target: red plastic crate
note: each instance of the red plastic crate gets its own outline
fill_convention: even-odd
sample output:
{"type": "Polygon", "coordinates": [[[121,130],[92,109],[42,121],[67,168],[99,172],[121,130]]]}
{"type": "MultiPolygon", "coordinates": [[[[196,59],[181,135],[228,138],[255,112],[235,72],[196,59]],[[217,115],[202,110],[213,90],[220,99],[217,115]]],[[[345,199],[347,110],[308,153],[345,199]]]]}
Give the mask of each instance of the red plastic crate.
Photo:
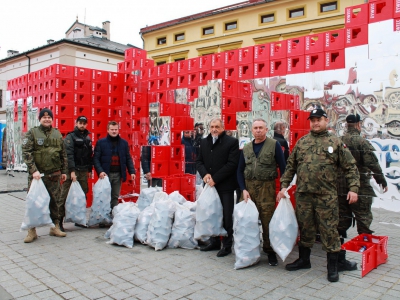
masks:
{"type": "Polygon", "coordinates": [[[124,73],[125,71],[125,62],[120,62],[118,63],[117,64],[117,71],[121,73],[124,73]]]}
{"type": "Polygon", "coordinates": [[[83,106],[90,106],[91,104],[91,95],[87,93],[74,93],[74,97],[73,101],[74,105],[83,106]]]}
{"type": "Polygon", "coordinates": [[[377,266],[381,264],[387,263],[386,262],[388,257],[387,248],[388,240],[388,236],[379,236],[368,234],[361,234],[356,237],[350,240],[353,241],[362,242],[366,242],[363,237],[367,237],[368,241],[368,243],[371,243],[376,245],[376,258],[377,266]]]}
{"type": "Polygon", "coordinates": [[[44,90],[45,92],[56,91],[64,91],[68,92],[73,91],[74,83],[73,79],[65,78],[60,78],[57,77],[53,78],[49,78],[48,80],[44,81],[44,90]]]}
{"type": "Polygon", "coordinates": [[[107,81],[105,82],[92,82],[91,85],[91,93],[100,94],[108,94],[108,83],[107,81]]]}
{"type": "Polygon", "coordinates": [[[224,128],[227,130],[235,130],[237,129],[236,120],[236,113],[231,114],[227,113],[223,113],[225,114],[222,114],[222,119],[224,123],[224,128]]]}
{"type": "Polygon", "coordinates": [[[271,92],[271,96],[270,100],[271,104],[271,110],[284,110],[288,109],[287,105],[286,104],[286,94],[275,92],[271,92]]]}
{"type": "Polygon", "coordinates": [[[134,48],[129,48],[125,50],[125,59],[138,58],[146,58],[147,54],[147,51],[142,49],[134,48]]]}
{"type": "Polygon", "coordinates": [[[164,64],[156,66],[157,78],[165,78],[167,75],[167,66],[164,64]]]}
{"type": "Polygon", "coordinates": [[[178,177],[167,177],[162,179],[162,186],[163,192],[170,194],[171,193],[175,191],[180,191],[181,187],[180,183],[180,178],[178,177]]]}
{"type": "Polygon", "coordinates": [[[102,105],[100,106],[91,106],[91,114],[90,114],[92,119],[101,120],[107,119],[109,117],[108,114],[108,108],[107,108],[102,105]]]}
{"type": "Polygon", "coordinates": [[[238,99],[236,97],[230,96],[222,96],[221,107],[223,115],[224,114],[228,114],[228,113],[232,114],[236,113],[237,110],[238,112],[237,103],[238,99]]]}
{"type": "Polygon", "coordinates": [[[114,72],[108,72],[108,82],[111,83],[120,84],[124,81],[123,80],[124,77],[122,73],[114,72]]]}
{"type": "Polygon", "coordinates": [[[252,78],[266,78],[270,76],[270,66],[269,61],[264,61],[266,62],[255,62],[254,65],[254,77],[252,78]]]}
{"type": "Polygon", "coordinates": [[[254,64],[252,63],[248,63],[246,64],[242,64],[238,65],[238,74],[237,79],[240,80],[244,80],[253,79],[254,77],[254,64]]]}
{"type": "Polygon", "coordinates": [[[364,45],[368,44],[368,24],[362,24],[364,25],[360,25],[352,27],[348,27],[345,29],[346,35],[346,47],[352,47],[357,46],[364,45]]]}
{"type": "Polygon", "coordinates": [[[394,10],[394,0],[376,0],[378,1],[369,2],[369,20],[368,18],[369,23],[372,23],[386,20],[391,19],[393,18],[394,10]]]}
{"type": "Polygon", "coordinates": [[[304,55],[305,51],[305,39],[304,37],[300,37],[298,38],[294,38],[286,40],[287,44],[286,48],[287,50],[287,57],[294,56],[300,56],[304,55]]]}
{"type": "Polygon", "coordinates": [[[298,129],[300,130],[290,130],[289,139],[290,151],[293,149],[299,139],[305,135],[309,133],[309,130],[304,130],[298,129]]]}
{"type": "Polygon", "coordinates": [[[190,72],[188,71],[187,77],[188,79],[187,84],[188,82],[188,86],[193,87],[198,86],[199,84],[199,72],[190,72]]]}
{"type": "Polygon", "coordinates": [[[175,89],[177,85],[177,80],[176,76],[167,76],[166,79],[166,89],[175,89]]]}
{"type": "Polygon", "coordinates": [[[219,79],[223,79],[224,77],[224,68],[213,68],[211,71],[211,80],[219,79]]]}
{"type": "Polygon", "coordinates": [[[250,64],[252,65],[254,61],[254,46],[249,46],[251,47],[246,47],[238,49],[238,64],[250,64]]]}
{"type": "Polygon", "coordinates": [[[304,73],[305,69],[305,56],[303,55],[299,55],[301,56],[292,56],[287,58],[287,74],[293,74],[300,73],[304,73]]]}
{"type": "Polygon", "coordinates": [[[169,103],[163,102],[159,104],[159,112],[160,116],[175,116],[175,103],[169,103]]]}
{"type": "Polygon", "coordinates": [[[211,70],[212,62],[212,55],[206,55],[198,57],[199,61],[198,63],[199,69],[200,70],[211,70]]]}
{"type": "Polygon", "coordinates": [[[170,160],[170,156],[171,148],[170,146],[151,146],[151,161],[155,161],[153,162],[160,161],[166,161],[170,160]]]}
{"type": "Polygon", "coordinates": [[[254,56],[253,61],[256,62],[264,62],[269,60],[270,58],[270,48],[269,44],[261,44],[259,45],[255,45],[254,48],[254,56]]]}
{"type": "Polygon", "coordinates": [[[73,103],[74,99],[74,95],[73,91],[56,91],[55,94],[55,102],[58,103],[62,104],[73,103]]]}
{"type": "Polygon", "coordinates": [[[337,50],[341,50],[345,48],[345,34],[344,29],[338,29],[340,30],[330,31],[326,32],[324,38],[324,45],[325,45],[324,49],[325,53],[326,51],[337,50]]]}
{"type": "Polygon", "coordinates": [[[197,58],[192,58],[187,60],[187,71],[190,72],[198,72],[199,70],[199,57],[195,57],[197,58]]]}
{"type": "Polygon", "coordinates": [[[160,78],[155,80],[156,84],[156,89],[159,90],[165,90],[166,88],[166,78],[160,78]]]}
{"type": "Polygon", "coordinates": [[[149,115],[149,109],[148,105],[144,106],[133,105],[132,108],[132,118],[137,118],[148,117],[149,115]]]}
{"type": "Polygon", "coordinates": [[[216,69],[220,69],[225,67],[225,62],[223,53],[217,53],[215,54],[211,54],[211,67],[213,70],[216,69]]]}
{"type": "Polygon", "coordinates": [[[351,241],[344,243],[341,247],[342,249],[347,251],[348,260],[351,251],[351,255],[359,256],[360,257],[357,261],[361,261],[361,277],[363,277],[377,266],[376,257],[376,246],[377,245],[368,243],[355,241],[351,241]],[[363,252],[359,252],[359,251],[362,246],[366,246],[368,248],[363,252]]]}
{"type": "Polygon", "coordinates": [[[315,53],[319,53],[324,51],[325,47],[324,41],[325,35],[322,33],[318,34],[317,34],[305,36],[305,54],[315,53]]]}
{"type": "Polygon", "coordinates": [[[172,175],[183,175],[185,171],[185,163],[183,159],[183,161],[171,160],[173,161],[169,161],[169,174],[172,175]]]}
{"type": "Polygon", "coordinates": [[[91,119],[89,122],[89,131],[103,132],[106,130],[108,121],[106,119],[102,119],[92,118],[91,119]]]}
{"type": "Polygon", "coordinates": [[[400,0],[394,0],[393,5],[393,18],[400,18],[400,0]]]}
{"type": "Polygon", "coordinates": [[[305,72],[315,72],[324,70],[325,64],[325,53],[323,52],[321,52],[319,53],[306,54],[305,57],[305,72]]]}
{"type": "Polygon", "coordinates": [[[324,69],[327,70],[340,69],[345,67],[345,62],[344,51],[343,49],[341,50],[334,50],[325,52],[325,62],[324,69]]]}
{"type": "Polygon", "coordinates": [[[237,94],[239,98],[247,100],[252,100],[252,84],[250,83],[242,82],[238,82],[237,85],[237,94]]]}
{"type": "Polygon", "coordinates": [[[109,80],[109,73],[108,71],[98,70],[93,69],[92,72],[91,81],[94,82],[108,82],[109,80]]]}
{"type": "Polygon", "coordinates": [[[199,72],[199,80],[198,84],[201,85],[206,85],[209,80],[211,80],[211,69],[207,70],[201,69],[199,72]]]}
{"type": "Polygon", "coordinates": [[[86,81],[90,81],[91,79],[91,73],[92,69],[79,67],[74,67],[74,79],[82,80],[86,81]]]}
{"type": "Polygon", "coordinates": [[[278,59],[270,60],[270,77],[277,76],[282,76],[287,74],[287,63],[286,58],[280,58],[282,59],[278,59]]]}
{"type": "Polygon", "coordinates": [[[393,28],[394,31],[400,31],[400,18],[396,19],[393,20],[394,25],[393,28]]]}
{"type": "MultiPolygon", "coordinates": [[[[95,106],[102,106],[107,107],[105,106],[110,105],[108,100],[109,100],[107,95],[101,94],[91,94],[90,96],[91,102],[90,100],[90,105],[95,106]]],[[[80,94],[76,93],[76,95],[89,95],[87,94],[80,94]]],[[[119,105],[116,103],[111,103],[114,105],[119,105]]]]}
{"type": "Polygon", "coordinates": [[[270,48],[269,54],[270,60],[277,59],[286,58],[287,56],[287,43],[284,41],[279,41],[277,42],[273,42],[269,44],[270,48]]]}
{"type": "Polygon", "coordinates": [[[167,78],[169,76],[171,77],[176,76],[177,72],[177,67],[178,67],[176,62],[171,63],[165,64],[166,68],[166,74],[167,78]]]}
{"type": "Polygon", "coordinates": [[[290,110],[300,110],[300,104],[299,95],[290,94],[286,94],[286,100],[288,104],[290,110]]]}
{"type": "Polygon", "coordinates": [[[309,121],[307,120],[309,116],[309,112],[305,111],[295,110],[291,110],[290,113],[290,130],[307,130],[309,127],[309,121]]]}
{"type": "Polygon", "coordinates": [[[189,87],[187,92],[187,96],[188,102],[194,101],[194,99],[198,97],[198,87],[195,88],[189,87]]]}
{"type": "Polygon", "coordinates": [[[73,113],[74,118],[78,117],[79,116],[89,116],[91,112],[91,107],[88,105],[78,105],[80,106],[74,105],[74,111],[73,109],[74,115],[73,113]]]}
{"type": "Polygon", "coordinates": [[[176,105],[175,103],[175,115],[178,116],[186,116],[190,117],[190,105],[177,103],[176,105]]]}
{"type": "Polygon", "coordinates": [[[196,187],[196,176],[194,175],[185,174],[184,176],[180,177],[180,190],[183,191],[194,191],[196,187]]]}
{"type": "Polygon", "coordinates": [[[176,130],[192,130],[193,128],[193,119],[189,117],[185,116],[171,116],[171,129],[176,130]]]}
{"type": "Polygon", "coordinates": [[[65,118],[55,117],[54,120],[55,127],[59,129],[61,131],[71,131],[74,129],[75,123],[75,119],[73,118],[65,118]]]}
{"type": "Polygon", "coordinates": [[[156,177],[154,178],[161,177],[165,177],[169,175],[169,161],[160,161],[158,162],[151,162],[150,166],[150,170],[152,177],[156,177]]]}
{"type": "Polygon", "coordinates": [[[188,61],[186,60],[181,60],[176,62],[177,66],[177,74],[186,74],[188,70],[188,61]]]}
{"type": "Polygon", "coordinates": [[[230,96],[237,97],[237,82],[232,80],[222,80],[222,89],[221,87],[222,96],[230,96]]]}
{"type": "Polygon", "coordinates": [[[181,88],[189,86],[188,85],[188,74],[184,72],[180,73],[178,73],[177,76],[177,88],[181,88]]]}
{"type": "Polygon", "coordinates": [[[223,51],[224,57],[224,59],[225,67],[232,66],[236,66],[238,63],[238,58],[239,54],[237,49],[233,49],[235,50],[228,50],[224,52],[223,51]]]}
{"type": "Polygon", "coordinates": [[[44,77],[46,78],[57,77],[62,78],[66,78],[73,79],[74,75],[74,68],[75,67],[66,65],[58,64],[54,64],[44,69],[44,77]]]}
{"type": "Polygon", "coordinates": [[[250,99],[244,99],[239,97],[237,101],[237,105],[236,105],[239,112],[250,111],[252,111],[252,100],[250,99]]]}
{"type": "Polygon", "coordinates": [[[91,91],[91,82],[89,81],[83,80],[79,80],[75,79],[74,82],[74,90],[75,92],[86,93],[90,93],[91,91]]]}
{"type": "Polygon", "coordinates": [[[362,4],[348,7],[345,8],[345,26],[348,27],[352,27],[360,25],[368,24],[368,19],[369,15],[368,10],[369,8],[368,3],[364,3],[366,4],[362,4]]]}

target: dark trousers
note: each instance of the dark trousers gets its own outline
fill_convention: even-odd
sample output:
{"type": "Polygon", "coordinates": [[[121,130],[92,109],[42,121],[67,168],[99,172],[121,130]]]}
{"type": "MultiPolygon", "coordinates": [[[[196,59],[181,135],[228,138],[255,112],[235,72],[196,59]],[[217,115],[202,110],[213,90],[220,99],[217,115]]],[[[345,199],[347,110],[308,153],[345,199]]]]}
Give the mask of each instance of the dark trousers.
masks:
{"type": "MultiPolygon", "coordinates": [[[[222,205],[223,209],[223,226],[226,231],[227,231],[228,235],[229,236],[224,237],[222,241],[223,247],[226,248],[231,248],[233,244],[233,222],[234,200],[234,192],[232,191],[230,192],[218,192],[222,205]]],[[[211,239],[210,237],[210,242],[217,244],[220,243],[220,237],[212,237],[211,239]]]]}
{"type": "Polygon", "coordinates": [[[119,172],[113,172],[109,174],[109,179],[111,186],[111,202],[110,200],[111,212],[114,207],[114,206],[118,205],[118,199],[121,189],[121,184],[122,184],[121,180],[121,176],[119,172]]]}

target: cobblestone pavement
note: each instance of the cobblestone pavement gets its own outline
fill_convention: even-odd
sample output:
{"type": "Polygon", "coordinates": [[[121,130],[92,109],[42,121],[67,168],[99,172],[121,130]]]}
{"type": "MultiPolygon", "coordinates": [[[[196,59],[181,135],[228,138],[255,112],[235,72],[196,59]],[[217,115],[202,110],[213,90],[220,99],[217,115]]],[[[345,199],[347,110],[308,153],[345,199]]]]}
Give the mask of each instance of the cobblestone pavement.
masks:
{"type": "MultiPolygon", "coordinates": [[[[216,252],[201,252],[197,250],[169,249],[156,252],[149,247],[137,244],[131,249],[107,244],[103,236],[106,230],[97,228],[82,229],[66,223],[68,237],[64,238],[49,237],[49,228],[38,228],[39,239],[31,244],[22,243],[27,232],[19,232],[24,213],[26,192],[0,194],[0,284],[0,299],[206,299],[391,299],[400,299],[400,231],[398,226],[378,223],[374,220],[373,227],[377,235],[389,235],[389,260],[362,278],[355,277],[357,272],[341,273],[339,283],[329,283],[326,279],[326,255],[321,249],[321,245],[316,244],[312,250],[312,269],[289,272],[284,269],[284,264],[280,261],[278,267],[272,267],[267,264],[267,257],[263,254],[259,265],[240,270],[233,270],[235,255],[220,258],[216,258],[216,252]]],[[[287,259],[289,263],[298,257],[296,248],[287,259]]],[[[350,237],[355,236],[355,231],[350,231],[350,237]]]]}

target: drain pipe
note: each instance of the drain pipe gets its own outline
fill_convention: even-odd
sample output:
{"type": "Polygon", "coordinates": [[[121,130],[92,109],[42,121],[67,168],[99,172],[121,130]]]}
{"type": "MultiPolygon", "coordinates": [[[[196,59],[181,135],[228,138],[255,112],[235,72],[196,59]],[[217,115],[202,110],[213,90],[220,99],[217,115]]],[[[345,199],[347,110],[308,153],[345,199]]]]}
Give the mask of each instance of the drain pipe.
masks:
{"type": "Polygon", "coordinates": [[[30,73],[31,61],[30,55],[29,57],[26,53],[25,55],[28,59],[28,73],[30,73]]]}

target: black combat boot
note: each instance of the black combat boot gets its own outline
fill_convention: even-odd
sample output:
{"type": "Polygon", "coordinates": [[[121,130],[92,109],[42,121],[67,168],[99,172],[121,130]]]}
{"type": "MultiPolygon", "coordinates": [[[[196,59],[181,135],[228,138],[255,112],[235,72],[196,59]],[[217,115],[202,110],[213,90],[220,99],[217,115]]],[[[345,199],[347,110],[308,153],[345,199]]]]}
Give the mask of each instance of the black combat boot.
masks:
{"type": "Polygon", "coordinates": [[[301,269],[307,269],[311,268],[310,257],[311,252],[311,248],[301,247],[299,245],[299,258],[292,263],[288,264],[285,266],[286,270],[291,271],[295,271],[301,269]]]}
{"type": "Polygon", "coordinates": [[[346,260],[346,251],[341,249],[338,255],[338,270],[339,272],[344,271],[350,271],[357,270],[357,263],[346,260]]]}
{"type": "Polygon", "coordinates": [[[338,260],[339,252],[334,252],[336,253],[327,253],[327,267],[328,273],[327,277],[328,281],[332,282],[336,282],[339,280],[338,267],[338,260]]]}

